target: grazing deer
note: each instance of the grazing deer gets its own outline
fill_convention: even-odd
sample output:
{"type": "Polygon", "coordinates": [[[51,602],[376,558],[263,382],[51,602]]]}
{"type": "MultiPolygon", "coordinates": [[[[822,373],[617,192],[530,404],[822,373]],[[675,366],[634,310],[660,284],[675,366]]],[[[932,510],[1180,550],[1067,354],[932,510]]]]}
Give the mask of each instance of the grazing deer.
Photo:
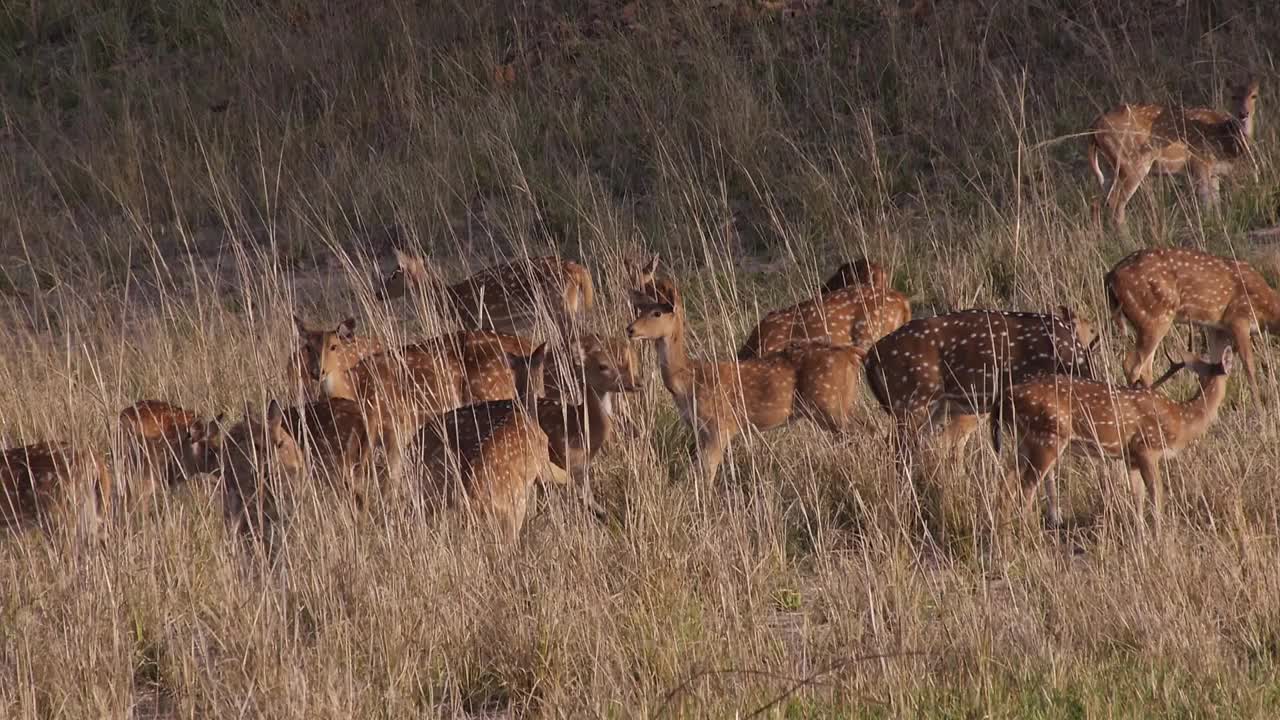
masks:
{"type": "Polygon", "coordinates": [[[1000,451],[1002,425],[1013,429],[1017,443],[1016,465],[1010,476],[1021,474],[1021,486],[1027,512],[1034,506],[1040,482],[1045,484],[1048,505],[1046,519],[1053,528],[1061,524],[1055,478],[1050,472],[1064,450],[1124,460],[1128,468],[1140,520],[1143,516],[1143,491],[1152,511],[1157,536],[1161,527],[1162,485],[1157,473],[1160,459],[1178,454],[1201,437],[1215,420],[1225,395],[1231,364],[1231,349],[1223,346],[1217,362],[1188,354],[1180,363],[1172,363],[1162,382],[1184,367],[1189,368],[1198,376],[1199,392],[1190,400],[1175,403],[1151,388],[1120,387],[1060,375],[1042,376],[1017,385],[1002,394],[991,414],[991,433],[996,452],[1000,451]]]}
{"type": "Polygon", "coordinates": [[[224,515],[233,530],[243,537],[263,542],[270,548],[273,544],[275,529],[282,518],[291,484],[300,480],[305,472],[304,456],[284,422],[284,415],[278,402],[272,399],[264,419],[248,413],[243,420],[224,432],[222,426],[216,426],[208,442],[215,448],[222,478],[224,515]]]}
{"type": "MultiPolygon", "coordinates": [[[[855,285],[825,293],[817,298],[783,309],[769,313],[750,334],[738,354],[739,359],[761,357],[781,350],[793,341],[827,337],[834,343],[854,346],[864,352],[879,339],[892,332],[911,319],[910,303],[906,296],[890,288],[872,285],[855,285]]],[[[838,283],[843,276],[839,273],[828,283],[838,283]]]]}
{"type": "Polygon", "coordinates": [[[1125,320],[1134,328],[1137,345],[1125,355],[1123,367],[1128,382],[1150,383],[1155,351],[1176,321],[1221,331],[1229,336],[1240,356],[1250,381],[1257,381],[1251,336],[1254,330],[1280,331],[1280,293],[1270,287],[1263,276],[1246,262],[1220,257],[1194,250],[1178,248],[1161,248],[1139,251],[1124,258],[1106,275],[1104,283],[1113,321],[1121,329],[1125,320]]]}
{"type": "Polygon", "coordinates": [[[885,268],[864,258],[860,258],[853,262],[847,262],[838,267],[836,271],[821,287],[820,294],[824,294],[855,286],[869,286],[882,289],[889,289],[889,274],[885,268]]]}
{"type": "Polygon", "coordinates": [[[999,390],[1039,374],[1059,372],[1092,377],[1090,355],[1099,339],[1089,323],[1061,306],[1056,315],[980,310],[967,310],[912,321],[881,340],[869,351],[865,367],[868,384],[881,407],[896,420],[896,446],[900,462],[925,423],[947,423],[942,435],[943,447],[958,455],[977,426],[978,415],[988,412],[999,390]]]}
{"type": "Polygon", "coordinates": [[[694,452],[707,479],[714,478],[729,442],[746,427],[767,431],[787,423],[798,413],[830,431],[841,431],[853,416],[858,377],[864,354],[856,348],[819,341],[793,344],[781,352],[759,358],[735,361],[693,361],[686,355],[684,312],[675,286],[668,283],[664,290],[675,302],[643,302],[643,296],[635,295],[637,318],[626,328],[629,339],[655,341],[663,380],[683,419],[695,432],[694,452]]]}
{"type": "Polygon", "coordinates": [[[366,481],[371,475],[372,451],[364,416],[358,403],[342,398],[328,398],[284,411],[284,427],[299,445],[308,461],[308,466],[344,489],[359,509],[365,505],[366,481]]]}
{"type": "Polygon", "coordinates": [[[1106,203],[1116,225],[1124,224],[1126,204],[1152,169],[1165,174],[1188,173],[1202,204],[1210,208],[1218,202],[1220,176],[1229,173],[1248,152],[1254,131],[1254,117],[1260,84],[1255,80],[1244,86],[1237,96],[1233,115],[1202,108],[1186,109],[1156,105],[1122,105],[1098,117],[1091,127],[1088,154],[1089,161],[1102,186],[1106,203]],[[1100,155],[1112,166],[1113,176],[1109,184],[1099,164],[1100,155]]]}
{"type": "Polygon", "coordinates": [[[540,346],[528,357],[509,355],[510,370],[518,378],[519,394],[513,399],[484,402],[457,409],[421,426],[414,442],[422,451],[425,490],[429,497],[443,500],[445,505],[465,504],[496,521],[505,540],[513,544],[518,538],[524,522],[529,496],[534,482],[540,478],[567,483],[567,477],[550,462],[547,436],[538,422],[537,399],[541,392],[546,346],[540,346]]]}
{"type": "Polygon", "coordinates": [[[591,461],[611,439],[614,431],[613,394],[638,391],[635,377],[637,362],[635,350],[628,341],[587,336],[582,339],[582,376],[585,381],[584,402],[578,405],[550,399],[540,399],[538,403],[539,424],[549,439],[549,454],[551,462],[568,473],[573,480],[581,483],[584,503],[599,515],[599,510],[595,505],[586,471],[591,461]]]}
{"type": "Polygon", "coordinates": [[[110,514],[114,492],[111,475],[105,460],[91,451],[74,449],[67,443],[43,442],[5,450],[0,455],[0,519],[11,528],[35,525],[72,533],[82,542],[100,536],[102,518],[110,514]]]}
{"type": "Polygon", "coordinates": [[[457,316],[463,329],[491,329],[516,335],[534,330],[541,312],[545,312],[567,338],[575,319],[593,305],[594,285],[589,271],[578,263],[551,257],[533,257],[488,268],[459,283],[446,286],[431,274],[422,258],[395,250],[397,266],[381,284],[381,296],[395,299],[414,289],[436,294],[457,316]]]}
{"type": "Polygon", "coordinates": [[[322,367],[349,369],[365,357],[386,350],[383,342],[376,338],[356,335],[356,318],[348,317],[332,329],[314,328],[296,316],[294,320],[298,335],[299,345],[294,354],[291,365],[301,379],[302,387],[309,388],[319,384],[322,378],[322,367]]]}
{"type": "Polygon", "coordinates": [[[121,410],[119,421],[123,453],[132,463],[137,473],[126,482],[126,490],[131,502],[144,504],[153,502],[162,487],[174,487],[192,476],[208,471],[212,467],[213,458],[205,441],[208,430],[208,423],[195,413],[167,402],[155,400],[143,400],[121,410]]]}

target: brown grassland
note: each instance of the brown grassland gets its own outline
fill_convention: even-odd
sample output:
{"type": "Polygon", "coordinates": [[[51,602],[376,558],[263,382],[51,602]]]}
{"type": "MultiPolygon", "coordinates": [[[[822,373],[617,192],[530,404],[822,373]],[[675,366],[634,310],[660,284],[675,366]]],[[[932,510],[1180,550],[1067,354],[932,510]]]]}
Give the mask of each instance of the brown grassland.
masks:
{"type": "MultiPolygon", "coordinates": [[[[1180,244],[1268,260],[1248,231],[1276,224],[1280,9],[1273,0],[930,2],[876,0],[805,3],[450,0],[9,0],[0,6],[0,429],[6,447],[54,437],[106,449],[120,408],[147,396],[233,417],[299,396],[285,363],[295,344],[293,313],[326,325],[355,314],[363,331],[399,344],[443,331],[433,307],[374,299],[370,277],[396,246],[425,251],[450,279],[503,258],[552,251],[587,264],[598,286],[589,328],[620,336],[627,321],[624,261],[659,252],[686,295],[694,354],[727,357],[762,313],[804,295],[841,262],[864,254],[888,266],[918,317],[971,306],[1047,311],[1065,302],[1103,327],[1101,366],[1115,380],[1130,338],[1108,324],[1101,277],[1112,263],[1141,246],[1180,244]],[[1184,178],[1147,180],[1120,231],[1094,226],[1088,205],[1099,194],[1079,135],[1103,108],[1138,100],[1222,106],[1247,74],[1262,78],[1256,162],[1224,183],[1221,213],[1202,212],[1184,178]]],[[[426,523],[413,508],[379,506],[356,516],[321,485],[301,487],[274,564],[245,552],[223,525],[215,480],[197,479],[167,495],[157,512],[122,512],[101,547],[85,550],[32,531],[0,539],[0,717],[166,717],[1274,717],[1280,710],[1280,365],[1264,339],[1256,388],[1233,376],[1221,418],[1198,444],[1168,464],[1164,537],[1136,536],[1120,472],[1101,462],[1070,460],[1061,467],[1066,539],[1014,519],[1002,470],[983,431],[946,476],[948,545],[936,552],[921,542],[912,488],[894,474],[887,418],[865,395],[867,425],[838,440],[803,424],[739,439],[715,484],[693,479],[684,429],[644,347],[643,391],[628,401],[629,429],[591,471],[605,522],[583,513],[568,490],[541,492],[519,547],[505,550],[464,522],[426,523]]],[[[1182,398],[1194,389],[1185,377],[1164,388],[1182,398]]]]}

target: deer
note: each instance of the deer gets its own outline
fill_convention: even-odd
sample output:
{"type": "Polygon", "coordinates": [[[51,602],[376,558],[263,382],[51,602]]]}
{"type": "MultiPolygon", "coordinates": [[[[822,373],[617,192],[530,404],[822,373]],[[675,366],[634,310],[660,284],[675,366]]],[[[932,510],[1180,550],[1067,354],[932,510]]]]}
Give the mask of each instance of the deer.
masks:
{"type": "Polygon", "coordinates": [[[125,487],[131,503],[144,505],[154,502],[161,488],[174,488],[191,477],[209,471],[213,463],[206,440],[210,423],[195,412],[165,401],[155,400],[141,400],[123,409],[119,415],[119,424],[122,455],[130,460],[136,471],[125,487]]]}
{"type": "Polygon", "coordinates": [[[1187,174],[1195,187],[1201,204],[1206,207],[1216,206],[1219,195],[1219,177],[1229,173],[1249,153],[1255,126],[1254,116],[1259,92],[1258,80],[1250,80],[1237,94],[1232,114],[1201,108],[1186,109],[1159,105],[1121,105],[1099,116],[1089,130],[1088,160],[1102,187],[1105,202],[1116,225],[1124,225],[1128,201],[1152,169],[1164,174],[1187,174]],[[1112,167],[1113,177],[1108,181],[1099,163],[1101,157],[1112,167]]]}
{"type": "Polygon", "coordinates": [[[584,505],[599,517],[603,514],[594,501],[587,471],[592,460],[611,440],[614,434],[613,395],[617,393],[631,393],[639,390],[636,379],[637,360],[635,350],[628,341],[589,335],[582,339],[582,376],[585,385],[583,403],[573,405],[561,400],[540,398],[537,407],[539,424],[548,438],[550,462],[566,472],[569,478],[581,485],[584,505]]]}
{"type": "Polygon", "coordinates": [[[1095,381],[1060,375],[1040,376],[1013,386],[1001,394],[989,418],[994,449],[1001,453],[1001,427],[1013,430],[1017,445],[1016,460],[1009,477],[1020,477],[1025,513],[1033,509],[1042,482],[1046,488],[1046,522],[1052,529],[1061,526],[1056,479],[1051,472],[1064,450],[1122,460],[1127,466],[1140,521],[1145,521],[1145,504],[1152,512],[1156,536],[1160,535],[1163,491],[1159,475],[1159,461],[1177,454],[1196,442],[1215,421],[1225,395],[1232,364],[1231,347],[1218,347],[1216,360],[1187,353],[1179,362],[1170,361],[1170,367],[1157,386],[1184,368],[1194,372],[1200,390],[1188,401],[1175,402],[1158,393],[1154,387],[1118,387],[1095,381]]]}
{"type": "Polygon", "coordinates": [[[360,405],[354,401],[340,398],[328,398],[283,410],[283,426],[299,445],[310,469],[322,475],[337,489],[348,495],[358,510],[365,506],[366,484],[372,473],[372,449],[364,416],[360,405]]]}
{"type": "Polygon", "coordinates": [[[1061,305],[1054,314],[970,309],[912,321],[873,345],[864,364],[867,381],[880,407],[895,420],[895,446],[900,464],[905,462],[905,455],[926,425],[945,425],[941,435],[943,449],[958,457],[978,423],[978,416],[988,412],[999,390],[1039,374],[1060,372],[1088,378],[1094,375],[1090,357],[1100,340],[1090,323],[1061,305]]]}
{"type": "Polygon", "coordinates": [[[433,501],[441,501],[444,506],[464,505],[493,520],[502,539],[509,544],[517,543],[524,524],[529,497],[534,483],[540,479],[565,484],[569,479],[550,462],[548,437],[539,424],[537,405],[544,372],[545,348],[543,344],[529,356],[507,355],[511,370],[518,380],[519,391],[514,399],[483,402],[456,409],[422,425],[415,434],[414,443],[421,450],[424,492],[433,501]]]}
{"type": "Polygon", "coordinates": [[[445,285],[433,276],[423,258],[397,249],[395,253],[396,265],[392,272],[377,285],[381,297],[394,299],[413,291],[439,298],[457,318],[463,329],[492,330],[518,335],[533,332],[540,315],[545,312],[566,338],[570,337],[575,320],[594,304],[594,285],[589,271],[579,263],[548,256],[527,258],[491,267],[452,285],[445,285]]]}
{"type": "Polygon", "coordinates": [[[670,299],[653,302],[641,292],[632,293],[637,317],[626,329],[629,339],[655,342],[663,381],[684,421],[694,431],[695,439],[691,449],[705,478],[714,479],[730,441],[747,427],[763,431],[780,427],[800,415],[832,433],[843,432],[854,417],[859,373],[865,354],[856,347],[833,344],[827,339],[793,343],[782,351],[765,357],[726,361],[696,361],[689,358],[685,349],[685,315],[676,285],[665,280],[660,293],[670,299]]]}
{"type": "Polygon", "coordinates": [[[104,458],[89,450],[75,448],[64,442],[41,442],[29,445],[7,449],[0,453],[0,518],[11,528],[38,526],[48,531],[60,531],[68,533],[84,543],[95,538],[101,540],[102,520],[111,514],[115,490],[110,470],[104,458]]]}
{"type": "Polygon", "coordinates": [[[285,415],[278,401],[272,399],[264,416],[247,413],[243,419],[229,428],[215,423],[208,440],[215,453],[217,466],[221,471],[224,516],[233,532],[242,538],[264,544],[270,551],[274,546],[275,532],[287,509],[290,486],[302,479],[306,469],[303,453],[285,424],[285,415]]]}
{"type": "MultiPolygon", "coordinates": [[[[738,353],[738,358],[744,360],[777,352],[796,340],[828,337],[834,343],[854,346],[865,353],[876,341],[911,320],[910,299],[891,288],[872,285],[853,285],[822,294],[817,298],[768,313],[748,336],[738,353]]],[[[838,283],[843,277],[839,273],[830,282],[838,283]]]]}
{"type": "Polygon", "coordinates": [[[1280,332],[1280,296],[1257,270],[1245,262],[1184,248],[1161,248],[1138,251],[1122,259],[1105,275],[1104,284],[1113,324],[1122,331],[1126,320],[1134,330],[1136,345],[1124,356],[1123,369],[1127,382],[1150,384],[1155,353],[1174,323],[1191,324],[1225,333],[1238,353],[1250,381],[1256,383],[1257,379],[1251,334],[1255,331],[1280,332]]]}
{"type": "Polygon", "coordinates": [[[384,343],[379,338],[356,335],[357,322],[354,317],[347,317],[331,329],[313,326],[295,315],[294,321],[298,336],[299,345],[292,357],[290,365],[293,370],[293,376],[300,379],[301,387],[308,390],[320,383],[322,375],[322,366],[351,368],[363,358],[386,350],[384,343]]]}
{"type": "Polygon", "coordinates": [[[868,286],[884,289],[890,289],[889,274],[885,268],[864,258],[859,258],[855,261],[843,263],[824,283],[820,289],[820,294],[824,294],[855,286],[868,286]]]}

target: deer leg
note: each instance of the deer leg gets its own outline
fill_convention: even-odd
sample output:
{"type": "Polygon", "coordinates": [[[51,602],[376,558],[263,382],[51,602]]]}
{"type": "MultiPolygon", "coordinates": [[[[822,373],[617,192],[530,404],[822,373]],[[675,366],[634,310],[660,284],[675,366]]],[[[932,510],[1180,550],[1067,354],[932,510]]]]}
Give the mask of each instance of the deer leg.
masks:
{"type": "MultiPolygon", "coordinates": [[[[1257,379],[1249,322],[1237,322],[1232,324],[1229,329],[1232,341],[1239,355],[1250,383],[1256,385],[1257,379]]],[[[1210,348],[1214,350],[1219,348],[1210,348]]]]}
{"type": "Polygon", "coordinates": [[[963,457],[963,451],[977,426],[979,419],[977,415],[969,414],[957,414],[950,417],[943,432],[940,447],[947,458],[957,461],[963,457]]]}
{"type": "Polygon", "coordinates": [[[1150,508],[1155,535],[1159,538],[1162,528],[1163,500],[1163,485],[1160,480],[1157,456],[1146,452],[1135,453],[1131,461],[1131,479],[1136,500],[1138,504],[1137,517],[1140,526],[1145,525],[1146,508],[1150,508]]]}
{"type": "MultiPolygon", "coordinates": [[[[1019,459],[1022,464],[1021,484],[1024,517],[1030,517],[1033,513],[1040,485],[1050,473],[1056,463],[1062,448],[1062,443],[1055,434],[1028,434],[1020,441],[1018,451],[1019,459]]],[[[1049,492],[1050,497],[1046,514],[1046,519],[1049,526],[1055,528],[1059,526],[1061,521],[1056,504],[1056,485],[1049,492]]]]}
{"type": "Polygon", "coordinates": [[[1173,316],[1167,316],[1154,319],[1148,323],[1135,326],[1137,342],[1134,348],[1126,355],[1125,366],[1126,379],[1131,383],[1139,380],[1150,386],[1154,374],[1153,365],[1155,356],[1161,342],[1168,333],[1172,325],[1173,316]]]}
{"type": "Polygon", "coordinates": [[[729,440],[727,434],[712,428],[702,428],[698,432],[694,447],[694,453],[697,458],[701,473],[706,480],[713,481],[723,460],[724,453],[729,440]]]}
{"type": "Polygon", "coordinates": [[[1123,162],[1118,162],[1115,169],[1115,175],[1110,186],[1107,199],[1114,223],[1118,226],[1123,226],[1126,222],[1126,206],[1150,170],[1151,162],[1150,159],[1131,165],[1127,165],[1123,162]]]}

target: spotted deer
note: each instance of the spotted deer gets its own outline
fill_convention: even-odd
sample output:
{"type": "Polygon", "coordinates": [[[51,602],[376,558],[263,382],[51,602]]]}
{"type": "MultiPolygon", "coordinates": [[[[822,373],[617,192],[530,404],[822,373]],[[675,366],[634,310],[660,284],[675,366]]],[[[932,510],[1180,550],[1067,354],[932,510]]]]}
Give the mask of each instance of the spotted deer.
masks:
{"type": "Polygon", "coordinates": [[[1056,479],[1051,471],[1064,451],[1124,460],[1142,520],[1144,497],[1152,512],[1157,535],[1161,527],[1162,486],[1158,467],[1161,459],[1174,456],[1198,440],[1215,420],[1226,392],[1232,360],[1230,347],[1220,347],[1216,361],[1187,354],[1181,362],[1173,363],[1161,382],[1187,367],[1198,377],[1199,392],[1186,402],[1174,402],[1151,388],[1109,386],[1105,383],[1059,375],[1040,376],[1014,386],[1000,396],[990,416],[992,438],[996,451],[1000,453],[1002,427],[1012,429],[1017,443],[1016,461],[1010,477],[1020,476],[1025,508],[1029,512],[1034,505],[1041,483],[1045,485],[1047,501],[1046,521],[1054,528],[1061,524],[1056,479]]]}
{"type": "Polygon", "coordinates": [[[364,507],[369,489],[367,485],[372,475],[372,449],[363,413],[359,404],[351,400],[339,398],[328,398],[283,410],[283,426],[298,444],[307,462],[308,469],[325,479],[351,499],[357,508],[364,507]]]}
{"type": "Polygon", "coordinates": [[[1150,383],[1155,353],[1174,323],[1191,324],[1225,333],[1239,353],[1249,380],[1256,382],[1256,371],[1251,335],[1253,331],[1280,332],[1280,293],[1270,287],[1263,276],[1247,263],[1194,250],[1179,248],[1162,248],[1138,251],[1122,259],[1105,277],[1104,284],[1114,324],[1122,330],[1125,320],[1133,328],[1137,344],[1125,356],[1123,367],[1128,382],[1150,383]]]}
{"type": "Polygon", "coordinates": [[[876,343],[868,353],[865,368],[868,383],[880,406],[896,420],[895,443],[900,462],[927,424],[946,424],[942,434],[943,448],[958,455],[977,426],[978,416],[988,412],[999,390],[1039,374],[1060,372],[1092,378],[1090,354],[1100,340],[1089,323],[1061,306],[1055,315],[989,310],[966,310],[912,321],[876,343]]]}
{"type": "Polygon", "coordinates": [[[910,302],[906,296],[890,288],[872,285],[853,285],[829,292],[818,297],[781,310],[770,312],[749,335],[738,353],[739,360],[757,357],[780,351],[793,341],[827,337],[834,343],[854,346],[864,352],[879,339],[911,320],[910,302]]]}
{"type": "Polygon", "coordinates": [[[858,375],[864,356],[860,349],[818,341],[791,344],[781,352],[759,358],[733,361],[696,361],[689,358],[685,349],[685,317],[677,289],[669,281],[663,291],[675,302],[647,302],[635,294],[637,318],[627,327],[628,338],[655,342],[663,381],[684,421],[695,432],[693,450],[705,478],[714,479],[728,445],[735,436],[746,429],[767,430],[780,427],[799,415],[830,431],[841,432],[855,416],[858,375]]]}
{"type": "Polygon", "coordinates": [[[1127,204],[1144,179],[1153,169],[1162,174],[1188,174],[1203,205],[1210,208],[1218,202],[1220,176],[1228,173],[1248,154],[1254,131],[1254,117],[1260,84],[1255,80],[1245,85],[1237,95],[1232,115],[1205,108],[1186,109],[1159,105],[1123,105],[1106,112],[1095,120],[1089,132],[1088,160],[1102,187],[1105,203],[1116,225],[1124,224],[1127,204]],[[1113,177],[1108,181],[1099,163],[1101,157],[1112,167],[1113,177]]]}
{"type": "Polygon", "coordinates": [[[298,335],[299,345],[292,358],[291,365],[303,388],[308,389],[318,385],[322,378],[322,368],[350,368],[365,357],[386,350],[384,343],[378,338],[357,335],[355,317],[348,317],[332,329],[313,327],[295,315],[294,320],[298,335]]]}
{"type": "Polygon", "coordinates": [[[855,286],[869,286],[882,289],[889,289],[889,273],[885,268],[864,258],[860,258],[852,262],[843,263],[824,283],[820,290],[820,295],[841,290],[855,286]]]}
{"type": "Polygon", "coordinates": [[[272,399],[265,416],[247,413],[243,420],[227,429],[217,424],[211,429],[210,446],[215,449],[217,466],[221,471],[224,516],[232,530],[243,538],[265,544],[270,549],[280,522],[287,513],[293,484],[301,480],[305,472],[305,461],[301,450],[286,426],[284,414],[278,402],[272,399]]]}
{"type": "Polygon", "coordinates": [[[575,320],[593,305],[594,285],[589,271],[579,263],[552,257],[533,257],[488,268],[456,284],[446,285],[434,277],[421,257],[395,250],[397,266],[380,284],[382,297],[397,298],[415,290],[439,298],[458,319],[463,329],[489,329],[518,335],[533,332],[541,315],[545,313],[567,338],[575,320]]]}
{"type": "Polygon", "coordinates": [[[66,533],[82,542],[101,538],[102,520],[111,514],[115,492],[110,471],[104,458],[89,450],[72,448],[69,444],[58,442],[43,442],[26,446],[7,449],[0,453],[0,521],[12,529],[34,526],[66,533]]]}
{"type": "Polygon", "coordinates": [[[539,479],[564,483],[568,478],[550,462],[548,437],[539,425],[537,403],[541,390],[546,346],[540,346],[529,357],[507,355],[511,370],[518,380],[519,392],[516,398],[479,403],[456,409],[435,420],[422,424],[415,437],[415,446],[422,450],[423,490],[429,499],[445,506],[463,505],[494,520],[502,538],[513,544],[521,532],[533,483],[539,479]]]}
{"type": "Polygon", "coordinates": [[[134,471],[125,483],[125,492],[131,503],[144,504],[153,503],[162,489],[176,486],[193,476],[209,471],[214,460],[205,440],[208,434],[208,422],[196,413],[165,401],[141,400],[121,410],[119,418],[123,457],[129,461],[134,471]]]}
{"type": "Polygon", "coordinates": [[[561,400],[538,399],[538,422],[549,439],[549,459],[581,486],[584,504],[599,515],[589,483],[587,469],[591,461],[612,438],[614,431],[613,394],[638,391],[635,377],[637,362],[635,351],[629,341],[588,335],[582,339],[582,376],[585,385],[583,402],[575,405],[561,400]]]}

